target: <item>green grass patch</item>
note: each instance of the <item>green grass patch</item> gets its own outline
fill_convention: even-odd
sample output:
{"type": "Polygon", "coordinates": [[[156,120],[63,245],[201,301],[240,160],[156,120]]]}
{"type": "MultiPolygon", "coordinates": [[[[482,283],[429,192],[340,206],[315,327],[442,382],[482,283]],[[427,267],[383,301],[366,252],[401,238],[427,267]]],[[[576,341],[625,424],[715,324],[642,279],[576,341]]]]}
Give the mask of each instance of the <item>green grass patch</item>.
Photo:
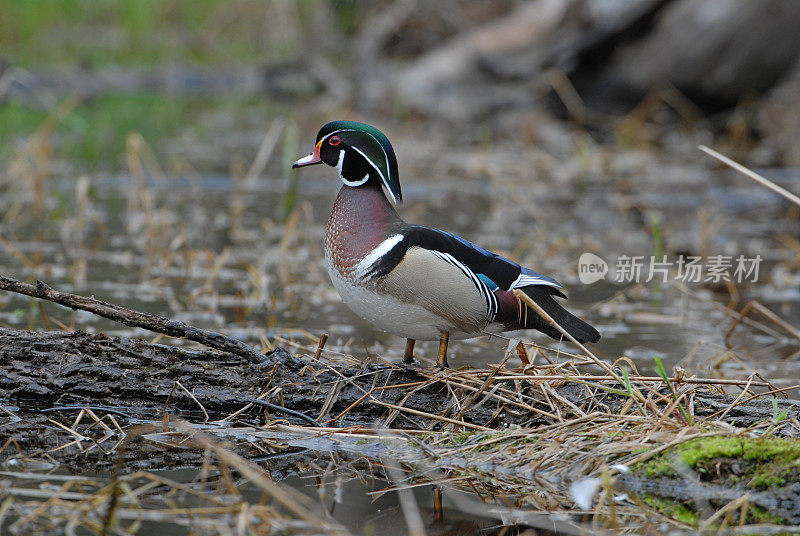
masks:
{"type": "MultiPolygon", "coordinates": [[[[189,129],[203,129],[198,120],[204,113],[231,107],[233,99],[238,108],[257,104],[253,98],[185,96],[166,95],[150,92],[134,93],[115,93],[81,102],[57,123],[47,144],[52,146],[54,158],[66,161],[75,166],[76,171],[112,171],[125,168],[124,158],[127,136],[134,131],[141,134],[158,157],[163,157],[163,141],[179,132],[189,129]]],[[[16,100],[10,100],[0,104],[0,158],[7,159],[17,145],[36,133],[51,116],[53,111],[33,107],[16,100]]]]}
{"type": "MultiPolygon", "coordinates": [[[[307,39],[306,32],[319,12],[321,0],[284,1],[235,0],[0,0],[0,55],[15,65],[27,68],[56,66],[101,68],[109,66],[145,66],[174,61],[206,65],[251,64],[297,56],[307,39]]],[[[332,31],[353,36],[367,16],[366,3],[353,0],[336,0],[330,3],[326,12],[332,15],[328,22],[332,31]]]]}
{"type": "Polygon", "coordinates": [[[25,67],[59,65],[101,67],[112,65],[148,65],[177,60],[204,64],[229,62],[234,59],[238,62],[251,62],[288,52],[279,38],[269,38],[280,31],[269,27],[270,22],[283,29],[298,24],[297,8],[291,3],[282,6],[248,0],[126,0],[104,1],[58,0],[0,0],[0,54],[15,64],[25,67]]]}
{"type": "Polygon", "coordinates": [[[785,521],[780,517],[770,513],[769,511],[762,507],[751,504],[748,510],[747,518],[745,522],[751,524],[781,524],[785,521]]]}

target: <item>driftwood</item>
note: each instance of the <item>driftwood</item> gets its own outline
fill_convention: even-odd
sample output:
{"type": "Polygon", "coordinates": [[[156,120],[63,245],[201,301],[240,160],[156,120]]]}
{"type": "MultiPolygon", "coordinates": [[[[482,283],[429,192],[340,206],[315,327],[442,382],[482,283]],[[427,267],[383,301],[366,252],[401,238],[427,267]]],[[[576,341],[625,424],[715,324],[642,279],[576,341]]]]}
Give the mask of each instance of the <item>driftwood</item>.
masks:
{"type": "MultiPolygon", "coordinates": [[[[351,460],[356,468],[364,459],[380,464],[389,457],[421,471],[430,464],[416,446],[422,444],[399,431],[396,438],[409,437],[404,450],[388,452],[390,441],[369,436],[369,430],[392,428],[418,431],[457,430],[490,439],[484,432],[547,429],[566,418],[592,426],[592,415],[605,420],[623,412],[629,397],[571,382],[529,378],[530,388],[520,392],[517,379],[497,379],[488,390],[466,380],[464,373],[409,369],[391,365],[328,363],[309,354],[296,356],[279,347],[261,364],[248,363],[230,353],[181,348],[80,332],[34,332],[0,328],[0,402],[19,406],[12,421],[0,420],[0,446],[12,446],[34,460],[37,455],[80,470],[90,464],[97,469],[124,466],[141,470],[205,464],[203,449],[181,447],[187,435],[168,422],[174,416],[193,422],[197,428],[231,441],[228,447],[247,458],[261,462],[275,480],[307,467],[320,467],[320,459],[351,460]],[[547,416],[553,409],[542,398],[527,409],[508,393],[534,393],[542,389],[561,399],[562,414],[556,419],[547,416]],[[118,424],[125,430],[105,432],[85,415],[118,424]],[[269,420],[287,421],[294,426],[262,426],[269,420]]],[[[696,420],[711,417],[741,428],[772,420],[776,410],[770,399],[740,399],[699,388],[692,390],[692,406],[696,420]]],[[[717,502],[745,491],[706,484],[694,486],[683,481],[632,474],[619,476],[619,485],[626,491],[685,500],[700,497],[717,502]]],[[[752,492],[751,501],[790,521],[798,519],[800,509],[794,499],[797,483],[792,483],[781,489],[752,492]]],[[[516,482],[536,482],[540,473],[524,474],[498,457],[479,462],[481,472],[516,482]]],[[[782,399],[776,404],[785,424],[775,428],[775,435],[797,435],[800,402],[782,399]]],[[[477,463],[468,457],[450,460],[452,467],[477,463]]],[[[489,386],[493,373],[484,371],[483,384],[489,386]]],[[[504,375],[520,378],[519,372],[507,371],[504,375]]],[[[560,476],[551,486],[563,487],[560,476]]],[[[437,463],[448,461],[437,454],[437,463]]]]}
{"type": "MultiPolygon", "coordinates": [[[[330,365],[323,359],[295,356],[281,348],[271,351],[263,364],[249,363],[230,353],[172,347],[123,338],[77,332],[34,332],[0,328],[0,390],[3,398],[23,407],[54,408],[63,407],[115,408],[125,417],[145,421],[157,421],[165,412],[196,420],[219,420],[247,407],[257,397],[270,404],[269,415],[305,426],[310,418],[328,426],[382,426],[420,430],[447,427],[481,430],[518,425],[532,428],[549,422],[551,409],[544,402],[528,407],[501,393],[515,390],[514,380],[498,381],[502,388],[481,392],[474,384],[433,371],[409,369],[388,365],[330,365]],[[465,407],[459,411],[453,399],[461,401],[465,407]],[[301,412],[306,418],[298,418],[295,412],[301,412]],[[290,409],[289,413],[280,410],[280,406],[290,409]]],[[[554,394],[586,414],[594,410],[618,411],[628,398],[603,391],[591,392],[578,383],[554,382],[554,394]]],[[[774,409],[770,400],[754,400],[732,407],[724,416],[725,422],[746,427],[772,417],[774,409]]],[[[697,417],[718,412],[730,405],[733,397],[704,390],[694,393],[694,410],[697,417]]],[[[800,403],[781,399],[778,408],[788,410],[787,419],[800,416],[800,403]]],[[[236,418],[258,422],[264,408],[251,408],[236,418]]]]}
{"type": "MultiPolygon", "coordinates": [[[[263,355],[241,341],[152,314],[53,289],[41,282],[31,285],[0,276],[0,288],[83,310],[129,325],[203,344],[213,350],[188,349],[81,332],[34,332],[0,328],[0,387],[4,399],[35,400],[37,405],[53,403],[135,407],[146,413],[171,402],[171,408],[188,411],[202,409],[208,421],[236,411],[271,388],[279,387],[280,407],[265,399],[258,403],[290,417],[300,417],[306,424],[323,420],[340,426],[376,424],[419,429],[448,425],[483,430],[510,425],[535,426],[553,419],[552,407],[520,400],[519,379],[534,385],[547,380],[555,395],[579,413],[602,409],[614,411],[630,400],[607,389],[589,389],[585,383],[568,381],[569,375],[550,377],[516,373],[500,369],[461,373],[362,363],[355,360],[333,363],[320,354],[324,341],[313,355],[293,355],[281,347],[263,355]]],[[[737,426],[748,426],[772,416],[775,410],[770,401],[752,397],[724,411],[727,421],[737,426]]],[[[729,405],[733,398],[707,390],[693,391],[696,416],[710,415],[729,405]]],[[[751,387],[770,387],[767,383],[753,381],[673,379],[677,384],[728,384],[751,387]]],[[[783,400],[790,417],[797,416],[800,403],[783,400]]],[[[590,376],[592,382],[615,380],[611,377],[590,376]]]]}
{"type": "Polygon", "coordinates": [[[139,327],[162,334],[194,341],[211,348],[232,353],[254,363],[260,363],[265,358],[255,350],[242,342],[211,331],[204,330],[149,313],[136,311],[88,297],[58,291],[39,281],[32,285],[9,278],[0,276],[0,289],[18,293],[54,302],[69,308],[87,311],[108,319],[133,327],[139,327]]]}
{"type": "MultiPolygon", "coordinates": [[[[398,427],[417,430],[450,427],[483,431],[515,425],[532,428],[559,420],[547,395],[536,394],[545,387],[566,406],[561,410],[580,415],[596,411],[615,412],[631,401],[627,396],[596,387],[601,381],[619,389],[611,376],[582,376],[583,380],[569,381],[571,372],[547,376],[547,371],[532,370],[525,374],[510,369],[442,371],[363,363],[354,359],[334,362],[325,358],[320,349],[295,356],[280,347],[263,356],[242,342],[153,315],[53,289],[40,282],[34,286],[0,276],[0,288],[92,312],[122,323],[198,342],[217,350],[189,349],[83,332],[35,332],[0,328],[0,398],[38,407],[63,406],[115,407],[131,418],[157,420],[167,411],[207,420],[220,420],[245,408],[256,418],[264,411],[301,425],[398,427]]],[[[675,379],[675,384],[693,398],[693,411],[697,418],[723,412],[727,423],[745,427],[774,416],[772,401],[748,398],[729,407],[734,398],[696,386],[716,380],[675,379]]],[[[789,419],[800,415],[800,403],[782,399],[779,405],[789,419]]],[[[655,393],[665,389],[659,378],[639,378],[655,393]]],[[[740,381],[739,387],[769,387],[764,382],[740,381]]],[[[717,380],[719,384],[737,384],[736,380],[717,380]]],[[[590,360],[578,366],[592,365],[590,360]]]]}

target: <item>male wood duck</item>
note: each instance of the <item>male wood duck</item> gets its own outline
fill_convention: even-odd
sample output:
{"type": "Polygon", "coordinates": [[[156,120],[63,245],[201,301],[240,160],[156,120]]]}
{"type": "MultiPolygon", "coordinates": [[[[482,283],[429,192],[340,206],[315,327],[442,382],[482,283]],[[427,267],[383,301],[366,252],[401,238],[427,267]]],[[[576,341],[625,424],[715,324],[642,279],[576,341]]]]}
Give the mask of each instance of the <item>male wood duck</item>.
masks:
{"type": "Polygon", "coordinates": [[[343,184],[328,220],[324,245],[326,266],[333,283],[346,305],[377,328],[407,338],[403,363],[412,364],[415,340],[439,340],[438,365],[446,368],[448,338],[469,338],[491,328],[501,331],[534,328],[558,340],[562,334],[516,296],[514,290],[519,289],[534,301],[562,327],[580,342],[597,342],[600,337],[598,331],[560,306],[552,296],[567,298],[558,282],[448,232],[404,222],[384,194],[383,186],[397,205],[402,199],[395,153],[386,136],[372,125],[351,121],[332,121],[318,131],[314,153],[295,161],[293,169],[323,163],[335,167],[343,184]]]}

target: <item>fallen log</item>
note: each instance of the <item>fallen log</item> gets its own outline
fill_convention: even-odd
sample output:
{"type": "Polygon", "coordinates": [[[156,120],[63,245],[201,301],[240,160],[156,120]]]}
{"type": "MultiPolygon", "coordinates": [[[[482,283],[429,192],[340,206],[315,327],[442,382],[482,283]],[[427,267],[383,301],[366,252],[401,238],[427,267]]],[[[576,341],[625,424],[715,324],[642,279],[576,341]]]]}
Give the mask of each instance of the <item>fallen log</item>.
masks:
{"type": "MultiPolygon", "coordinates": [[[[627,402],[629,397],[581,384],[594,377],[575,375],[576,383],[569,383],[569,373],[555,380],[550,376],[540,379],[533,373],[523,383],[516,379],[493,381],[491,389],[479,389],[492,371],[469,370],[445,372],[388,365],[326,363],[325,359],[292,354],[280,347],[267,354],[263,364],[246,363],[233,354],[201,349],[189,349],[124,338],[78,332],[38,332],[0,328],[0,392],[4,399],[24,403],[34,402],[40,407],[56,403],[128,407],[162,411],[168,401],[170,411],[195,412],[201,404],[211,420],[225,417],[277,385],[284,407],[342,426],[370,426],[381,420],[384,427],[424,429],[454,425],[474,429],[487,429],[517,425],[528,427],[551,423],[555,417],[551,403],[515,387],[515,383],[536,387],[545,383],[572,407],[566,414],[584,414],[598,409],[613,411],[627,402]],[[192,392],[175,391],[176,381],[192,392]],[[471,401],[471,406],[459,408],[454,402],[471,401]]],[[[773,416],[772,401],[755,399],[728,408],[736,397],[697,389],[692,393],[696,417],[711,415],[726,407],[725,421],[736,426],[748,426],[773,416]]],[[[800,402],[780,399],[777,406],[791,418],[800,416],[800,402]]],[[[650,385],[656,393],[660,386],[650,385]]]]}

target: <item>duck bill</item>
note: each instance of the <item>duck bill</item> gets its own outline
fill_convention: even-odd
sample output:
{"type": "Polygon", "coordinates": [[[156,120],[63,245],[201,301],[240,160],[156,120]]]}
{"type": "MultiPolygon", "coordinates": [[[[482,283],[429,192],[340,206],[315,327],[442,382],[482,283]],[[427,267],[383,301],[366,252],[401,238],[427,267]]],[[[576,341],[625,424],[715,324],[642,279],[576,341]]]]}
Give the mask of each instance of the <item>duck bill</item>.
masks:
{"type": "Polygon", "coordinates": [[[316,146],[314,152],[294,162],[292,166],[292,169],[318,164],[322,162],[320,155],[321,144],[321,140],[316,146]]]}

